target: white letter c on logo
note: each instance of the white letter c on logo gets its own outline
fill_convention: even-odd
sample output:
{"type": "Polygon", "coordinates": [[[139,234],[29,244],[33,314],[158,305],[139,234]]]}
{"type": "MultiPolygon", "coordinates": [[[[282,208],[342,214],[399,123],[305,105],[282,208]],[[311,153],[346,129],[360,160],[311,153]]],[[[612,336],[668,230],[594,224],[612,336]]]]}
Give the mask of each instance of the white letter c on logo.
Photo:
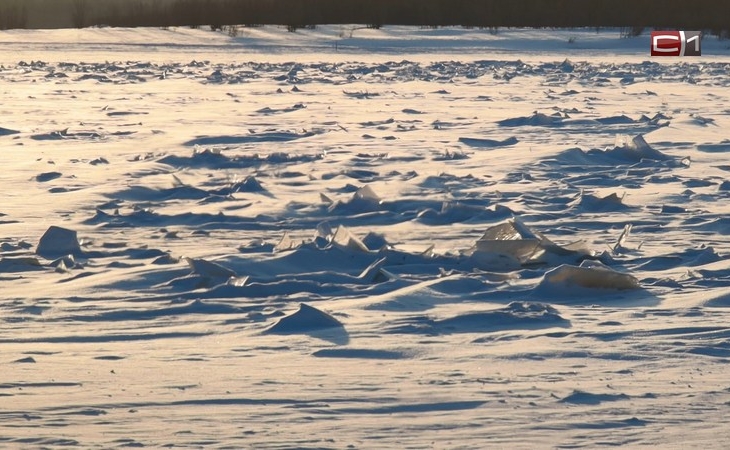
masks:
{"type": "Polygon", "coordinates": [[[658,52],[674,52],[677,50],[673,48],[662,48],[658,47],[660,39],[667,39],[679,41],[681,39],[677,36],[673,35],[659,35],[653,37],[653,51],[658,52]]]}

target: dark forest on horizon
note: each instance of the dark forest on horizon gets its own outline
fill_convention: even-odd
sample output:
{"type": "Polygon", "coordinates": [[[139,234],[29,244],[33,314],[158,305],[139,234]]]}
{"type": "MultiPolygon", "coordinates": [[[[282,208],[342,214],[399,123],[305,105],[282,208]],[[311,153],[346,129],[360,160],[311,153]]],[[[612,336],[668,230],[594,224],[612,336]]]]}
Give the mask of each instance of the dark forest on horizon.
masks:
{"type": "Polygon", "coordinates": [[[586,27],[619,27],[637,30],[647,28],[705,30],[726,38],[730,29],[730,1],[704,0],[685,1],[675,0],[394,0],[0,0],[0,29],[25,28],[81,28],[95,26],[138,27],[205,26],[217,28],[227,25],[286,25],[290,30],[324,24],[362,24],[373,27],[388,25],[441,26],[460,26],[496,29],[502,27],[563,28],[586,27]]]}

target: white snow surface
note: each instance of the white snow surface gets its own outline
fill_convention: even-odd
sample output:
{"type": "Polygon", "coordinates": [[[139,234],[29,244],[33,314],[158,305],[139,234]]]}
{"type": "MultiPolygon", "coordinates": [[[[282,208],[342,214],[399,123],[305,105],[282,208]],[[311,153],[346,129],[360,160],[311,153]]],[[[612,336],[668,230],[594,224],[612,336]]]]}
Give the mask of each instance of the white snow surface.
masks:
{"type": "Polygon", "coordinates": [[[496,34],[478,30],[323,26],[290,34],[280,27],[244,28],[240,37],[186,28],[0,31],[0,135],[3,199],[0,203],[0,365],[0,446],[11,448],[573,448],[611,446],[663,448],[728,448],[730,342],[730,51],[726,42],[705,38],[702,58],[649,58],[649,36],[620,39],[617,30],[501,30],[496,34]]]}

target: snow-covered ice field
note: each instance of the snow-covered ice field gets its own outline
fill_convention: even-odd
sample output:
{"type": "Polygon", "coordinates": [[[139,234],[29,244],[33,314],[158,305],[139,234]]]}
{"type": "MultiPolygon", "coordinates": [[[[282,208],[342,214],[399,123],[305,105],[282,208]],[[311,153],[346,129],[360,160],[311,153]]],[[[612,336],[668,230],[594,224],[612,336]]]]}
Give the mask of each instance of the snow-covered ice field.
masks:
{"type": "Polygon", "coordinates": [[[730,200],[730,43],[705,38],[702,58],[649,58],[649,36],[619,40],[619,31],[437,30],[398,27],[370,30],[331,26],[291,33],[277,27],[249,28],[238,39],[203,30],[110,29],[0,32],[0,182],[4,188],[0,208],[0,446],[11,448],[543,448],[603,447],[726,448],[730,445],[730,200]]]}

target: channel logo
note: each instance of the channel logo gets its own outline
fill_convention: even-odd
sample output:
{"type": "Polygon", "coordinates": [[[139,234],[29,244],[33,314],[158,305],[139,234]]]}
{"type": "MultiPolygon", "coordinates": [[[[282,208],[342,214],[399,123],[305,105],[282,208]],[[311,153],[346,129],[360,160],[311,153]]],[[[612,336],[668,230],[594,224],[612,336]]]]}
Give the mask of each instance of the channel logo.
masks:
{"type": "Polygon", "coordinates": [[[651,31],[651,56],[701,56],[701,31],[651,31]]]}

